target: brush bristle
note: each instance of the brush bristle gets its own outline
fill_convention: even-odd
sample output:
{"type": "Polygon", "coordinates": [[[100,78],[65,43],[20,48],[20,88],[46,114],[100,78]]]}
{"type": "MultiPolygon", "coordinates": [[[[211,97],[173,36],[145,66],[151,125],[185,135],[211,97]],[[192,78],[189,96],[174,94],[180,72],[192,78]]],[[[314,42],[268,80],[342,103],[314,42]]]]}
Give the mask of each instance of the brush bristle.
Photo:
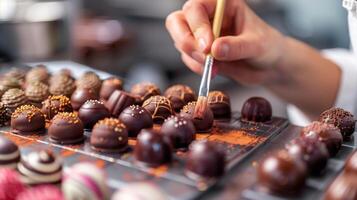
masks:
{"type": "Polygon", "coordinates": [[[197,101],[194,113],[194,119],[197,119],[202,120],[205,112],[207,108],[207,97],[205,96],[199,96],[197,101]]]}

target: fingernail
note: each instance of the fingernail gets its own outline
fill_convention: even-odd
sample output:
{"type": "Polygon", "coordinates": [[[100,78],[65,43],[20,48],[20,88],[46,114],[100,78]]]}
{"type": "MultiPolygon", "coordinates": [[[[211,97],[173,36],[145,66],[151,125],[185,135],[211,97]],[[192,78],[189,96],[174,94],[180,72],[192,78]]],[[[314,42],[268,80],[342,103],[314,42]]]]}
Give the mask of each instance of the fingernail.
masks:
{"type": "Polygon", "coordinates": [[[198,41],[199,43],[199,47],[201,51],[204,51],[205,50],[207,45],[206,41],[202,38],[201,37],[198,41]]]}
{"type": "Polygon", "coordinates": [[[218,57],[223,58],[227,57],[229,52],[229,46],[226,44],[222,44],[220,48],[219,49],[218,53],[218,57]]]}
{"type": "Polygon", "coordinates": [[[205,58],[204,54],[203,54],[199,52],[196,51],[192,53],[191,56],[193,59],[200,63],[203,63],[205,58]]]}

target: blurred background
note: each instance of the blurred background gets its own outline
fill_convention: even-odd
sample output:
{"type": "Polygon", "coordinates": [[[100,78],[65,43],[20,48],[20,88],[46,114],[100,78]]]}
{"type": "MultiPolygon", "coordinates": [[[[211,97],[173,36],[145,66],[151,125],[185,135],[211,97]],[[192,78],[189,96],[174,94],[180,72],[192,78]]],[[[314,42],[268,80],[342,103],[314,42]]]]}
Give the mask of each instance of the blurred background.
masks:
{"type": "MultiPolygon", "coordinates": [[[[133,83],[145,80],[157,83],[163,91],[168,85],[176,83],[183,83],[191,86],[196,89],[199,85],[200,77],[189,71],[182,63],[165,28],[165,18],[169,13],[182,7],[184,0],[60,0],[53,1],[42,0],[0,0],[0,63],[42,62],[56,60],[70,60],[126,78],[127,88],[133,83]]],[[[261,17],[284,33],[302,40],[320,49],[331,48],[349,48],[346,12],[342,7],[340,0],[247,0],[252,7],[261,17]]],[[[251,96],[264,96],[272,102],[275,115],[286,116],[286,106],[282,101],[260,87],[247,88],[223,77],[217,77],[212,83],[212,88],[226,91],[231,97],[233,110],[239,110],[244,100],[251,96]]]]}

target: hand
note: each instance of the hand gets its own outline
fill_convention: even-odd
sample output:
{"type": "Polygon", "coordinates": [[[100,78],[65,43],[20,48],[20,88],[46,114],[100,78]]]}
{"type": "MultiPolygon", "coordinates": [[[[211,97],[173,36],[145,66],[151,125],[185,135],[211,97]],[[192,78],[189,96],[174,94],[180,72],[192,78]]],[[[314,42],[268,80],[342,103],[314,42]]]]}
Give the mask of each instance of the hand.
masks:
{"type": "Polygon", "coordinates": [[[219,72],[224,75],[228,76],[241,83],[246,84],[262,84],[273,80],[276,75],[275,67],[279,65],[279,61],[283,53],[285,37],[260,19],[246,4],[244,0],[227,0],[221,36],[221,37],[213,41],[212,24],[216,4],[216,0],[188,0],[181,10],[172,13],[167,17],[166,26],[175,44],[175,46],[181,53],[183,62],[192,70],[197,73],[202,73],[205,55],[211,51],[216,60],[214,66],[213,73],[219,72]]]}

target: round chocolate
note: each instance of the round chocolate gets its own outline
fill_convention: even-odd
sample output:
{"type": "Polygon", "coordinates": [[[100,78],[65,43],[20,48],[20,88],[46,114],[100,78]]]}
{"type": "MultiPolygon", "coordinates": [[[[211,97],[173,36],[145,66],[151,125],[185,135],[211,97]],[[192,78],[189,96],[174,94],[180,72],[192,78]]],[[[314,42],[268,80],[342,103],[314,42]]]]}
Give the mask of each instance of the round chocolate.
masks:
{"type": "Polygon", "coordinates": [[[20,89],[14,88],[12,89],[10,89],[5,92],[2,97],[1,100],[4,105],[10,112],[10,113],[14,112],[17,107],[24,105],[28,103],[28,99],[26,96],[24,91],[20,89]]]}
{"type": "Polygon", "coordinates": [[[62,82],[64,80],[71,79],[72,81],[70,82],[74,82],[76,80],[69,74],[68,74],[65,72],[64,72],[61,71],[57,73],[50,77],[49,81],[49,85],[53,85],[59,83],[57,82],[62,82]]]}
{"type": "Polygon", "coordinates": [[[11,114],[7,108],[6,108],[2,102],[0,102],[0,127],[8,125],[8,121],[9,122],[11,118],[11,114]]]}
{"type": "Polygon", "coordinates": [[[143,103],[143,108],[150,112],[152,116],[154,124],[155,123],[162,124],[166,118],[167,118],[173,114],[174,114],[170,100],[163,96],[152,96],[143,103]]]}
{"type": "Polygon", "coordinates": [[[196,139],[196,133],[194,125],[192,121],[183,117],[179,116],[172,116],[168,118],[167,118],[163,124],[160,131],[163,135],[165,135],[169,137],[174,148],[178,149],[181,148],[187,148],[190,144],[190,143],[196,139]]]}
{"type": "Polygon", "coordinates": [[[105,101],[108,100],[112,93],[116,90],[122,90],[123,88],[123,81],[115,77],[111,77],[103,81],[100,92],[100,98],[105,101]]]}
{"type": "Polygon", "coordinates": [[[323,143],[316,138],[295,138],[287,147],[287,149],[290,155],[292,155],[294,158],[303,160],[307,166],[308,170],[311,175],[320,175],[325,168],[326,168],[327,162],[329,158],[329,153],[324,143],[323,143]]]}
{"type": "Polygon", "coordinates": [[[323,199],[326,200],[356,200],[357,198],[357,176],[343,173],[337,177],[328,188],[323,199]]]}
{"type": "Polygon", "coordinates": [[[71,77],[65,75],[61,75],[56,78],[56,81],[53,81],[50,86],[49,90],[52,95],[63,95],[69,97],[71,97],[72,94],[75,90],[76,89],[75,82],[71,77]]]}
{"type": "Polygon", "coordinates": [[[59,69],[58,74],[63,75],[68,75],[66,76],[72,77],[72,70],[67,68],[64,68],[60,70],[59,69]]]}
{"type": "Polygon", "coordinates": [[[243,105],[241,112],[241,119],[245,121],[260,122],[266,122],[271,120],[272,114],[272,109],[271,105],[269,101],[261,97],[252,97],[247,100],[243,105]]]}
{"type": "Polygon", "coordinates": [[[25,92],[26,95],[29,100],[30,103],[38,107],[40,107],[42,106],[42,102],[47,99],[50,94],[49,93],[49,87],[45,84],[41,82],[32,82],[26,87],[25,92]]]}
{"type": "Polygon", "coordinates": [[[78,198],[85,200],[110,200],[110,190],[107,183],[107,178],[106,174],[104,170],[96,166],[95,163],[84,162],[80,162],[71,167],[67,170],[64,175],[64,179],[62,183],[62,191],[66,200],[79,200],[78,198]]]}
{"type": "Polygon", "coordinates": [[[27,84],[33,82],[39,82],[48,83],[49,76],[50,76],[48,71],[46,67],[47,66],[41,65],[37,65],[37,66],[31,69],[26,75],[26,82],[27,84]]]}
{"type": "Polygon", "coordinates": [[[119,118],[126,126],[130,137],[136,137],[142,129],[146,129],[154,127],[153,126],[153,121],[150,113],[145,109],[140,106],[136,105],[132,105],[123,110],[119,117],[119,118]]]}
{"type": "Polygon", "coordinates": [[[341,134],[339,129],[333,125],[315,121],[309,125],[304,128],[303,129],[301,133],[301,137],[308,137],[317,138],[326,145],[327,148],[330,156],[335,156],[341,147],[342,143],[342,134],[341,134]]]}
{"type": "Polygon", "coordinates": [[[48,130],[49,139],[51,142],[65,145],[70,144],[75,144],[83,142],[84,138],[83,129],[83,125],[77,114],[74,113],[62,112],[60,113],[59,113],[53,118],[48,130]]]}
{"type": "Polygon", "coordinates": [[[212,142],[205,140],[196,141],[191,144],[189,148],[189,152],[186,161],[186,172],[188,176],[194,179],[200,179],[215,178],[219,177],[223,175],[225,170],[225,154],[222,148],[216,144],[212,142]]]}
{"type": "Polygon", "coordinates": [[[18,134],[24,135],[33,134],[41,134],[45,132],[45,117],[43,113],[42,113],[40,109],[32,105],[24,105],[22,106],[17,108],[11,117],[11,124],[12,132],[18,134]]]}
{"type": "Polygon", "coordinates": [[[260,186],[268,192],[281,195],[289,195],[297,193],[304,185],[307,175],[307,171],[305,163],[300,159],[296,159],[289,154],[286,150],[281,150],[268,156],[261,161],[257,166],[257,176],[260,186]]]}
{"type": "Polygon", "coordinates": [[[103,102],[96,100],[89,100],[85,102],[79,110],[78,115],[79,113],[79,118],[80,118],[83,124],[85,129],[92,129],[92,128],[98,121],[111,116],[110,113],[106,107],[105,107],[103,102]]]}
{"type": "Polygon", "coordinates": [[[4,76],[6,78],[13,78],[20,81],[21,82],[23,82],[25,80],[26,72],[25,70],[18,68],[13,68],[7,72],[4,76]]]}
{"type": "Polygon", "coordinates": [[[98,75],[96,73],[92,72],[86,72],[78,79],[76,83],[78,89],[79,88],[87,88],[92,89],[99,97],[99,93],[101,88],[102,82],[98,75]]]}
{"type": "Polygon", "coordinates": [[[84,88],[77,88],[74,92],[71,97],[71,104],[74,110],[78,111],[84,103],[88,100],[98,100],[98,96],[96,94],[92,89],[84,88]]]}
{"type": "Polygon", "coordinates": [[[117,90],[113,92],[113,93],[105,104],[108,109],[113,116],[118,117],[124,109],[135,103],[135,97],[134,97],[130,94],[124,91],[117,90]]]}
{"type": "Polygon", "coordinates": [[[196,101],[197,99],[197,97],[191,88],[185,85],[177,84],[179,85],[176,85],[172,86],[165,91],[164,96],[165,96],[171,101],[172,105],[173,108],[175,112],[180,112],[180,111],[183,107],[183,106],[192,101],[196,101]]]}
{"type": "Polygon", "coordinates": [[[134,155],[137,161],[141,163],[150,167],[156,167],[170,162],[172,158],[172,151],[170,142],[160,133],[152,129],[144,129],[137,135],[137,142],[134,149],[134,155]]]}
{"type": "Polygon", "coordinates": [[[324,111],[320,116],[320,117],[319,121],[322,122],[326,123],[331,124],[339,128],[344,140],[348,142],[351,138],[351,137],[355,130],[355,125],[356,121],[351,113],[341,108],[331,108],[331,109],[324,111]]]}
{"type": "Polygon", "coordinates": [[[146,82],[142,82],[144,83],[139,83],[134,85],[131,89],[131,95],[132,93],[135,97],[136,95],[136,102],[138,105],[142,105],[146,100],[153,96],[159,95],[161,94],[160,90],[155,84],[146,82]]]}
{"type": "Polygon", "coordinates": [[[224,93],[220,91],[213,91],[209,93],[208,98],[208,104],[212,111],[215,119],[229,119],[231,116],[231,109],[230,100],[229,96],[224,93]]]}
{"type": "Polygon", "coordinates": [[[51,96],[42,103],[42,107],[41,111],[45,114],[46,119],[50,120],[51,119],[58,113],[63,112],[72,112],[73,110],[71,103],[68,97],[61,95],[57,95],[59,96],[51,96]]]}
{"type": "Polygon", "coordinates": [[[101,120],[95,124],[90,139],[90,143],[92,148],[97,151],[102,152],[110,153],[121,152],[127,149],[128,145],[128,134],[127,130],[125,126],[120,120],[112,118],[108,118],[101,120]]]}
{"type": "Polygon", "coordinates": [[[32,152],[23,158],[18,165],[18,170],[22,177],[21,177],[24,183],[32,185],[47,184],[57,184],[61,182],[62,176],[62,163],[59,158],[58,158],[50,151],[46,150],[42,150],[38,152],[32,152]]]}
{"type": "Polygon", "coordinates": [[[18,146],[10,140],[4,137],[0,136],[0,168],[7,168],[16,169],[17,164],[20,160],[20,152],[18,146]]]}
{"type": "Polygon", "coordinates": [[[180,116],[182,116],[192,121],[193,122],[197,132],[209,132],[211,129],[213,125],[214,119],[213,113],[209,107],[208,106],[204,113],[204,114],[202,119],[198,119],[194,118],[194,113],[196,105],[196,102],[191,102],[184,106],[180,113],[180,116]]]}
{"type": "Polygon", "coordinates": [[[20,80],[13,77],[5,77],[5,78],[1,80],[0,84],[4,89],[2,90],[6,90],[5,91],[9,89],[16,88],[22,89],[21,88],[21,84],[20,80]]]}
{"type": "Polygon", "coordinates": [[[0,99],[2,97],[4,93],[9,89],[4,86],[0,84],[0,99]]]}
{"type": "Polygon", "coordinates": [[[357,176],[357,150],[355,150],[348,158],[346,161],[344,169],[345,172],[349,174],[353,174],[357,176]]]}

